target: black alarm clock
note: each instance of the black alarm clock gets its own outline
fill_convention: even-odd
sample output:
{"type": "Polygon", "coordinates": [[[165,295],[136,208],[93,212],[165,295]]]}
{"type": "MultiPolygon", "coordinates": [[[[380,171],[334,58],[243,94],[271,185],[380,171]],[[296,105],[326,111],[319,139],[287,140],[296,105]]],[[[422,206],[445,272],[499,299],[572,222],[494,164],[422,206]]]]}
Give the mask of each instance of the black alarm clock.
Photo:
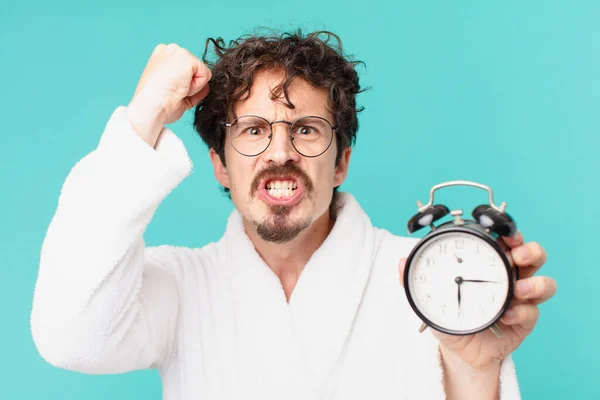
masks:
{"type": "Polygon", "coordinates": [[[516,222],[505,212],[506,202],[498,206],[493,203],[493,193],[489,187],[475,182],[465,181],[451,181],[436,185],[431,189],[429,203],[425,205],[417,200],[418,212],[408,221],[409,235],[427,226],[431,229],[413,248],[407,260],[403,279],[406,296],[413,310],[423,322],[420,332],[429,327],[451,335],[470,335],[489,328],[498,338],[502,333],[496,324],[507,308],[513,296],[514,278],[518,279],[518,268],[513,274],[513,268],[505,253],[508,248],[502,240],[502,236],[511,237],[517,233],[516,222]],[[489,194],[489,204],[478,205],[472,212],[473,220],[462,218],[462,210],[451,210],[442,204],[433,204],[434,191],[448,186],[470,186],[487,190],[489,194]],[[450,214],[454,219],[434,227],[434,222],[450,214]]]}

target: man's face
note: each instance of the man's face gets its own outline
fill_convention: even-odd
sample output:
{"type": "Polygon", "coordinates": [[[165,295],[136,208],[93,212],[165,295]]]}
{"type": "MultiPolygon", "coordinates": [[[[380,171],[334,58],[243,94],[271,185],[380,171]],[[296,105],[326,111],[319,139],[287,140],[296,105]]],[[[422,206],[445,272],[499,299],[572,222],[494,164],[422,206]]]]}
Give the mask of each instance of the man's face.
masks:
{"type": "MultiPolygon", "coordinates": [[[[325,219],[332,199],[333,188],[342,184],[345,178],[350,155],[350,148],[346,149],[336,168],[335,162],[337,147],[335,135],[327,151],[316,158],[304,157],[295,150],[290,140],[289,124],[277,123],[273,125],[273,136],[268,148],[258,156],[248,157],[237,152],[227,139],[225,145],[225,157],[227,168],[223,167],[217,154],[211,150],[211,157],[217,178],[222,185],[230,189],[232,201],[247,223],[251,223],[264,240],[283,243],[293,239],[320,217],[325,219]]],[[[291,103],[295,105],[295,109],[288,108],[281,99],[272,99],[271,90],[281,82],[283,75],[276,72],[260,72],[255,77],[250,96],[235,106],[235,116],[252,115],[261,116],[270,122],[283,120],[291,122],[303,116],[317,116],[325,118],[335,127],[333,116],[327,107],[329,94],[325,90],[316,89],[301,79],[294,80],[288,90],[291,103]]]]}

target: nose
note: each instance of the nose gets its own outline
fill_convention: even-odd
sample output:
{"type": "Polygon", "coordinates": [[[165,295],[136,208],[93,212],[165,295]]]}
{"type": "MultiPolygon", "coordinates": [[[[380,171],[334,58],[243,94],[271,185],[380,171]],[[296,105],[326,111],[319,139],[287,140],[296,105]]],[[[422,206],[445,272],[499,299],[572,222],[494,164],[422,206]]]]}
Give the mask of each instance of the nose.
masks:
{"type": "Polygon", "coordinates": [[[287,161],[299,162],[301,157],[299,153],[294,148],[291,142],[290,133],[290,123],[283,121],[277,121],[272,124],[272,135],[271,142],[264,154],[267,162],[273,162],[283,166],[287,161]]]}

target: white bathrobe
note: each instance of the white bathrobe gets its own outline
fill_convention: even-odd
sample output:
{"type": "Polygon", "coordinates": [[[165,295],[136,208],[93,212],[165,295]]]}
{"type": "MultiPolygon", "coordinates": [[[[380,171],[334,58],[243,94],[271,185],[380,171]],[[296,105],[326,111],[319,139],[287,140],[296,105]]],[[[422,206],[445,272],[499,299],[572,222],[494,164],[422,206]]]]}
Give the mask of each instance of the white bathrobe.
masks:
{"type": "MultiPolygon", "coordinates": [[[[74,165],[63,186],[56,211],[43,244],[31,318],[32,336],[41,356],[56,367],[92,374],[122,373],[138,369],[157,368],[162,379],[164,400],[197,400],[246,399],[267,400],[444,399],[438,345],[429,330],[418,334],[419,321],[409,306],[399,280],[398,259],[409,254],[417,239],[396,236],[374,227],[352,195],[342,194],[342,206],[332,232],[307,263],[288,303],[279,280],[259,256],[244,231],[240,214],[233,211],[222,239],[201,248],[167,246],[146,247],[142,236],[162,200],[194,169],[182,142],[166,127],[155,150],[136,135],[128,124],[124,107],[118,107],[110,119],[97,148],[74,165]]],[[[501,399],[521,399],[511,357],[504,361],[501,370],[501,399]]]]}

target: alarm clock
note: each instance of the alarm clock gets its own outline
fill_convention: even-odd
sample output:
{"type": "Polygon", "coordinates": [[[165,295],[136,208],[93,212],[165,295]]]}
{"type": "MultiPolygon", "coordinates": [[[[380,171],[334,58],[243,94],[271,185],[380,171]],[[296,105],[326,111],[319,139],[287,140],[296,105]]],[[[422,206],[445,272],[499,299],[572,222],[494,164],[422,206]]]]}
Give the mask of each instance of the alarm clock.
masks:
{"type": "Polygon", "coordinates": [[[457,335],[468,335],[489,329],[498,337],[503,337],[497,324],[513,297],[514,280],[518,278],[518,267],[514,269],[505,253],[508,248],[502,237],[512,237],[517,233],[516,223],[506,211],[506,203],[502,202],[500,206],[494,204],[492,191],[488,186],[470,181],[450,181],[432,187],[428,204],[424,205],[417,200],[418,213],[409,220],[407,228],[409,235],[428,226],[431,230],[413,248],[406,262],[403,280],[406,296],[413,310],[423,322],[418,332],[429,327],[448,334],[457,335]],[[489,193],[489,204],[478,205],[472,212],[473,220],[462,218],[462,210],[451,210],[443,204],[433,204],[435,191],[449,186],[469,186],[484,189],[489,193]],[[433,223],[448,215],[454,218],[437,226],[433,223]]]}

